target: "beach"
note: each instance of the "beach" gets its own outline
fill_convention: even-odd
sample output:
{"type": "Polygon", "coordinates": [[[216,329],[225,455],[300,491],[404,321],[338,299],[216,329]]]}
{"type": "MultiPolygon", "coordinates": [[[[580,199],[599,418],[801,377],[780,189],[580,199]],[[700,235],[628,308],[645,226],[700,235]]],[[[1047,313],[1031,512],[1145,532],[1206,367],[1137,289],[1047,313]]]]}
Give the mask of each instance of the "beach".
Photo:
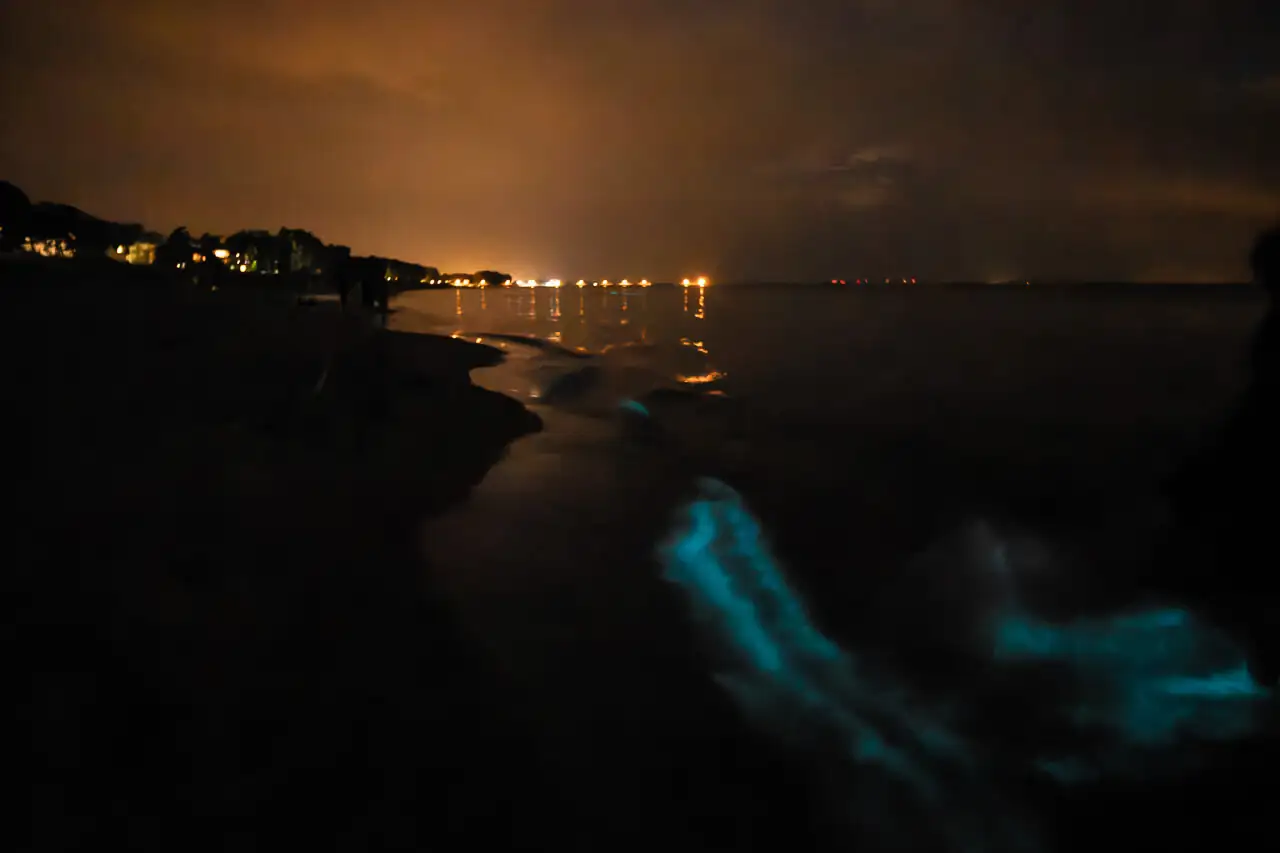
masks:
{"type": "Polygon", "coordinates": [[[464,497],[515,438],[540,426],[520,404],[470,385],[467,370],[496,358],[490,349],[444,338],[393,335],[326,305],[299,308],[290,294],[197,292],[142,269],[6,264],[3,270],[4,336],[16,359],[8,396],[20,425],[10,481],[18,506],[7,562],[20,580],[14,644],[20,658],[20,738],[29,746],[31,849],[272,849],[303,844],[364,850],[373,836],[396,848],[508,838],[531,740],[514,700],[458,632],[424,580],[417,524],[464,497]]]}
{"type": "MultiPolygon", "coordinates": [[[[14,552],[23,583],[17,641],[31,683],[21,715],[30,733],[34,850],[125,844],[135,849],[402,848],[596,849],[624,845],[839,850],[856,836],[878,849],[1072,850],[1114,836],[1137,849],[1261,824],[1254,783],[1276,751],[1271,727],[1250,738],[1175,739],[1147,747],[1118,694],[1157,690],[1201,665],[1201,628],[1185,610],[1130,616],[1135,562],[1149,545],[1152,483],[1229,397],[1234,343],[1255,309],[1231,295],[1121,298],[1090,328],[1047,338],[1046,297],[923,295],[614,294],[422,293],[397,299],[388,326],[280,291],[194,289],[144,270],[40,264],[4,269],[5,326],[24,438],[14,552]],[[1088,785],[1053,756],[1064,702],[1081,702],[1117,729],[1070,734],[1067,754],[1103,768],[1088,785]],[[992,659],[1009,627],[1087,650],[1077,659],[992,659]],[[1150,424],[1089,420],[1098,389],[1148,415],[1150,424]],[[905,775],[881,754],[848,751],[866,736],[897,745],[918,768],[905,775]],[[755,666],[754,618],[774,637],[788,666],[755,666]],[[691,392],[677,377],[724,371],[730,396],[691,392]],[[1024,426],[1027,410],[1068,434],[1054,445],[1024,426]],[[831,372],[830,347],[864,350],[849,373],[831,372]],[[967,769],[938,749],[946,730],[971,754],[967,769]],[[1017,588],[1029,610],[1000,616],[999,597],[1017,588]],[[930,328],[933,348],[914,355],[910,332],[930,328]],[[981,846],[964,836],[977,821],[993,831],[981,846]],[[972,346],[995,329],[1003,347],[972,346]],[[1092,678],[1111,688],[1073,694],[1092,678]]],[[[1159,694],[1151,731],[1166,717],[1245,727],[1252,700],[1159,694]]]]}

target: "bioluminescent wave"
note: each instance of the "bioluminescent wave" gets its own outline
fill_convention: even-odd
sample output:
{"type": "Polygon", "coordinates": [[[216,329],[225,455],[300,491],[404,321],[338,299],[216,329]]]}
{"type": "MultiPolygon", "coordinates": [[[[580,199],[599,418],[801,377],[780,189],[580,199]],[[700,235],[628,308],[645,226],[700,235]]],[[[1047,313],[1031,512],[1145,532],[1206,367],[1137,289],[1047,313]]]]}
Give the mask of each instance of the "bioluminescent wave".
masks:
{"type": "Polygon", "coordinates": [[[981,757],[935,715],[917,711],[902,692],[879,685],[858,671],[853,659],[813,625],[764,542],[758,525],[736,492],[721,481],[701,480],[699,497],[684,508],[678,529],[662,549],[666,578],[685,589],[697,619],[725,659],[714,677],[757,725],[777,737],[822,754],[832,755],[849,768],[870,768],[891,784],[873,789],[862,779],[849,778],[851,816],[862,828],[883,832],[908,849],[918,849],[931,832],[943,848],[968,851],[1035,849],[1031,837],[983,778],[981,757]]]}
{"type": "Polygon", "coordinates": [[[1139,775],[1158,766],[1167,771],[1171,759],[1195,759],[1190,750],[1181,755],[1173,749],[1183,744],[1231,741],[1255,734],[1272,709],[1267,701],[1273,692],[1254,682],[1242,653],[1230,639],[1186,610],[1172,608],[1147,610],[1053,625],[1017,611],[1002,616],[994,627],[995,660],[1007,663],[1045,663],[1057,665],[1068,682],[1067,703],[1055,710],[1061,722],[1088,740],[1089,749],[1078,748],[1074,754],[1052,754],[1039,759],[1038,767],[1063,782],[1079,783],[1107,775],[1139,775]]]}
{"type": "MultiPolygon", "coordinates": [[[[948,720],[1009,712],[1007,708],[982,708],[979,700],[960,696],[944,703],[949,715],[908,700],[908,691],[862,670],[853,656],[823,634],[812,622],[765,543],[759,525],[736,492],[720,481],[702,480],[697,497],[681,509],[676,529],[660,549],[665,578],[684,590],[700,628],[719,654],[713,677],[760,729],[819,756],[834,757],[849,770],[848,810],[858,825],[894,835],[894,844],[917,850],[929,844],[923,833],[935,827],[947,849],[966,851],[1032,849],[1035,837],[999,794],[998,778],[1009,778],[1008,757],[994,770],[1001,747],[964,734],[948,720]]],[[[1258,729],[1269,692],[1255,684],[1245,668],[1241,652],[1225,637],[1183,610],[1157,609],[1059,625],[1040,620],[1013,603],[997,613],[991,626],[994,645],[986,676],[1013,675],[1029,665],[1051,671],[1063,687],[1045,698],[1062,731],[1043,733],[1018,755],[1013,774],[1039,774],[1048,784],[1080,784],[1108,774],[1134,774],[1168,768],[1162,760],[1188,741],[1242,739],[1258,729]]],[[[1009,584],[1013,578],[1002,553],[991,554],[1009,584]]],[[[975,683],[973,696],[990,695],[975,683]]]]}
{"type": "Polygon", "coordinates": [[[641,403],[635,400],[625,400],[619,405],[622,410],[648,418],[650,415],[648,408],[641,403]]]}

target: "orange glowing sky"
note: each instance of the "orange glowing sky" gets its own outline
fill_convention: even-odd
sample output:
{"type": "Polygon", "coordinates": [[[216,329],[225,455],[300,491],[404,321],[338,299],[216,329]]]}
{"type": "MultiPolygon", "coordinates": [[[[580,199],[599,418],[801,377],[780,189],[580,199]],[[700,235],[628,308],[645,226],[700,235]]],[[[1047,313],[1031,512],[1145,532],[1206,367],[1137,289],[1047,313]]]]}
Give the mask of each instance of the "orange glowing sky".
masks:
{"type": "Polygon", "coordinates": [[[0,174],[38,199],[64,201],[109,218],[222,233],[244,227],[306,227],[328,241],[452,270],[503,269],[520,276],[677,278],[704,270],[718,279],[853,276],[865,271],[985,279],[1004,269],[1019,277],[1241,277],[1251,235],[1280,210],[1280,62],[1272,54],[1280,4],[1242,1],[1137,3],[988,0],[739,0],[488,0],[433,2],[61,0],[6,4],[0,15],[5,133],[0,136],[0,174]]]}

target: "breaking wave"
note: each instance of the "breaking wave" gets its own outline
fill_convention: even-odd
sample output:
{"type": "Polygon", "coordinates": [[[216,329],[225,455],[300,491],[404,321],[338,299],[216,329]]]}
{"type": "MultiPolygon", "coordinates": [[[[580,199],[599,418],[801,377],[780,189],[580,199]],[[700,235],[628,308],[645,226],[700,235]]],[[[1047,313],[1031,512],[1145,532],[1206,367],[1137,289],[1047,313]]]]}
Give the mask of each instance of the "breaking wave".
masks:
{"type": "Polygon", "coordinates": [[[1192,765],[1199,743],[1241,739],[1256,733],[1271,710],[1269,692],[1250,678],[1240,648],[1185,609],[1153,608],[1059,623],[1043,619],[1019,603],[1015,575],[1006,551],[994,539],[982,559],[1006,594],[977,633],[990,644],[975,651],[987,661],[977,678],[995,681],[1052,674],[1053,690],[1027,690],[1036,706],[1030,744],[1013,753],[971,722],[1002,713],[982,703],[999,692],[977,683],[963,696],[919,697],[905,676],[887,671],[834,642],[815,625],[741,496],[722,481],[703,479],[696,497],[679,510],[671,535],[658,549],[666,579],[681,589],[712,655],[712,676],[756,727],[818,759],[851,830],[874,836],[879,849],[1036,850],[1042,846],[1033,822],[1014,796],[1020,779],[1052,787],[1076,787],[1118,776],[1136,777],[1192,765]]]}

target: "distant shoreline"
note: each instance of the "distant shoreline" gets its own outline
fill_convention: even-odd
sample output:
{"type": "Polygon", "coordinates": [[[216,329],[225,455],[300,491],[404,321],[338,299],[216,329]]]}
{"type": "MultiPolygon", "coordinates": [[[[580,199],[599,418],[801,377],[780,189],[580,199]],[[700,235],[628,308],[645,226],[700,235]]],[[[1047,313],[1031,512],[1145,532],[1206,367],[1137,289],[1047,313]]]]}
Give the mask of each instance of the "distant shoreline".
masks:
{"type": "Polygon", "coordinates": [[[538,418],[516,401],[471,385],[469,370],[501,361],[501,351],[452,338],[375,329],[367,312],[343,314],[331,294],[309,305],[292,290],[245,284],[211,290],[161,270],[112,263],[0,258],[0,298],[4,299],[7,342],[41,368],[17,389],[16,407],[32,416],[34,433],[47,439],[81,423],[94,426],[77,437],[74,466],[52,447],[49,455],[66,477],[109,488],[117,475],[112,459],[133,447],[130,478],[154,477],[153,489],[179,488],[169,475],[204,465],[200,455],[216,452],[228,466],[256,468],[255,483],[279,491],[303,480],[334,490],[376,489],[379,478],[408,490],[409,462],[433,441],[449,443],[456,464],[422,472],[423,481],[411,487],[424,513],[437,509],[441,494],[462,494],[514,438],[538,428],[538,418]],[[431,412],[448,410],[448,426],[431,412]],[[404,456],[385,471],[396,453],[404,456]]]}

